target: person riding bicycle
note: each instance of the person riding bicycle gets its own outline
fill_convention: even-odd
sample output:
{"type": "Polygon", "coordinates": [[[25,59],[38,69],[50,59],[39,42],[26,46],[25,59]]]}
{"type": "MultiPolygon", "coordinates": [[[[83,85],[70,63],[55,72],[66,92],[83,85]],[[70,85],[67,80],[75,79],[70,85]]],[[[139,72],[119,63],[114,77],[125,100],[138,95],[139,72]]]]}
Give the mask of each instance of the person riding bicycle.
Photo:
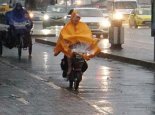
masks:
{"type": "Polygon", "coordinates": [[[73,11],[71,15],[71,19],[70,20],[62,29],[59,36],[58,40],[54,49],[54,56],[56,56],[61,52],[63,52],[65,56],[64,55],[64,60],[67,60],[66,67],[67,65],[67,73],[64,75],[68,76],[71,72],[71,68],[72,70],[71,63],[72,65],[71,59],[73,55],[73,53],[70,48],[74,43],[81,42],[88,44],[90,44],[90,48],[92,51],[94,53],[88,56],[87,55],[83,55],[83,58],[87,60],[88,60],[93,57],[99,52],[100,52],[100,48],[97,46],[98,40],[94,39],[92,36],[91,30],[89,28],[85,23],[80,21],[80,15],[75,11],[73,11]]]}
{"type": "Polygon", "coordinates": [[[30,32],[33,26],[33,23],[29,16],[29,15],[28,11],[24,8],[23,8],[21,3],[17,2],[15,5],[15,6],[12,10],[5,13],[5,20],[6,24],[10,26],[9,29],[8,34],[10,38],[11,36],[12,46],[12,47],[17,44],[18,40],[15,38],[17,38],[17,34],[13,24],[15,23],[13,22],[25,22],[25,21],[27,22],[26,29],[27,30],[25,34],[26,34],[27,38],[28,39],[24,39],[25,41],[24,47],[26,47],[26,46],[31,40],[30,32]]]}

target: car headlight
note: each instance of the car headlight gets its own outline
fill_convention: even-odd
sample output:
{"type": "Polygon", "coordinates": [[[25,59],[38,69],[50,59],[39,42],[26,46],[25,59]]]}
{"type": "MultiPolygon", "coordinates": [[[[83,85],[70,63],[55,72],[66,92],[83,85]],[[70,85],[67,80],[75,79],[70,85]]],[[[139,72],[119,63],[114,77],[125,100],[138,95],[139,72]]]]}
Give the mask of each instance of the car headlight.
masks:
{"type": "Polygon", "coordinates": [[[113,15],[113,19],[116,20],[122,20],[123,18],[123,14],[120,12],[115,12],[113,15]]]}
{"type": "Polygon", "coordinates": [[[111,25],[110,21],[107,19],[105,20],[101,22],[100,21],[100,26],[104,28],[109,28],[111,25]]]}
{"type": "Polygon", "coordinates": [[[49,17],[46,13],[43,18],[44,20],[48,20],[49,18],[49,17]]]}
{"type": "Polygon", "coordinates": [[[65,19],[67,19],[67,16],[62,17],[65,19]]]}
{"type": "Polygon", "coordinates": [[[29,13],[30,18],[33,18],[34,16],[35,15],[31,12],[32,13],[29,13]]]}

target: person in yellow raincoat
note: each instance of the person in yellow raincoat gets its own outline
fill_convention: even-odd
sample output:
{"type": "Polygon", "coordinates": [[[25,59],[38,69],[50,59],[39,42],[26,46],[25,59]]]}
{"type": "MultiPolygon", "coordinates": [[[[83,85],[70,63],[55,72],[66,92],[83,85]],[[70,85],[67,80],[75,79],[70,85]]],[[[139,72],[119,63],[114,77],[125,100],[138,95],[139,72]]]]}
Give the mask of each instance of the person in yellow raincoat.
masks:
{"type": "Polygon", "coordinates": [[[98,40],[92,37],[92,35],[91,31],[88,26],[84,23],[80,21],[80,15],[75,11],[73,11],[71,15],[71,19],[70,20],[62,29],[59,36],[58,40],[54,49],[54,55],[56,56],[61,52],[63,52],[65,56],[67,56],[68,65],[68,69],[67,76],[71,71],[71,58],[73,54],[73,53],[70,48],[70,46],[79,42],[81,43],[88,44],[89,44],[89,51],[90,49],[92,53],[93,54],[89,55],[84,54],[82,55],[85,60],[88,60],[93,57],[98,53],[100,52],[100,48],[97,46],[98,40]]]}

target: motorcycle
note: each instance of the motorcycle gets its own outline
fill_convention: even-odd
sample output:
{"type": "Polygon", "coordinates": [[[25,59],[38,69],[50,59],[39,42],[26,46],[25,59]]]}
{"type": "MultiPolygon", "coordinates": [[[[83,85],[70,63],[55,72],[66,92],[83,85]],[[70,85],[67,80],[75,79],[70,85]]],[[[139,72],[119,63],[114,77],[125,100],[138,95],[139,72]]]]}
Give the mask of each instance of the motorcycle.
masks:
{"type": "MultiPolygon", "coordinates": [[[[72,89],[77,90],[79,89],[79,85],[82,80],[82,76],[85,71],[87,70],[88,66],[86,61],[83,57],[82,55],[88,51],[84,50],[85,48],[84,49],[85,45],[83,44],[79,43],[75,45],[73,45],[71,49],[72,49],[73,55],[71,59],[71,71],[68,78],[69,83],[69,87],[70,89],[74,88],[72,89]]],[[[65,68],[67,62],[63,62],[66,60],[62,59],[61,66],[61,67],[64,71],[63,74],[66,73],[67,73],[68,69],[65,68]],[[63,65],[64,63],[64,67],[63,65]]]]}
{"type": "Polygon", "coordinates": [[[69,87],[72,88],[73,86],[74,90],[78,90],[80,82],[81,82],[83,73],[87,68],[87,64],[83,57],[78,53],[74,53],[72,59],[72,68],[71,73],[69,77],[69,87]]]}
{"type": "Polygon", "coordinates": [[[28,35],[30,35],[30,31],[27,29],[27,25],[28,26],[31,24],[27,21],[20,22],[12,21],[12,25],[10,25],[7,29],[7,31],[4,31],[0,33],[4,33],[2,39],[1,37],[0,46],[0,54],[1,56],[3,52],[3,48],[2,46],[4,43],[4,47],[5,46],[11,49],[11,48],[16,47],[18,48],[18,57],[19,61],[21,59],[22,49],[23,47],[23,49],[27,49],[28,47],[29,55],[30,56],[31,56],[32,50],[32,41],[31,36],[28,35]]]}

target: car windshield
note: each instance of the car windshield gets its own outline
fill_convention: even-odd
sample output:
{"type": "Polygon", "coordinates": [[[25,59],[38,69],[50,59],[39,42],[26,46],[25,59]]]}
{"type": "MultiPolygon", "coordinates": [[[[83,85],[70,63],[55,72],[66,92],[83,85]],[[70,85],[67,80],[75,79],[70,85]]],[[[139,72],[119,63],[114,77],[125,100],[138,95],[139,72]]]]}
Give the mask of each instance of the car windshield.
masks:
{"type": "Polygon", "coordinates": [[[46,11],[49,12],[61,13],[65,13],[66,11],[66,7],[62,7],[54,6],[48,6],[46,11]]]}
{"type": "Polygon", "coordinates": [[[45,11],[45,8],[43,7],[39,8],[41,7],[38,7],[33,10],[38,11],[45,11]]]}
{"type": "Polygon", "coordinates": [[[103,17],[102,12],[100,10],[96,9],[78,9],[77,11],[81,17],[103,17]]]}
{"type": "Polygon", "coordinates": [[[109,12],[105,9],[100,9],[102,13],[107,13],[109,12]]]}
{"type": "Polygon", "coordinates": [[[151,10],[147,9],[142,9],[144,10],[139,10],[138,13],[138,15],[151,15],[151,10]]]}
{"type": "Polygon", "coordinates": [[[115,2],[115,5],[116,9],[135,9],[137,7],[137,3],[133,1],[127,1],[121,2],[123,1],[119,2],[121,1],[117,2],[115,2]]]}

